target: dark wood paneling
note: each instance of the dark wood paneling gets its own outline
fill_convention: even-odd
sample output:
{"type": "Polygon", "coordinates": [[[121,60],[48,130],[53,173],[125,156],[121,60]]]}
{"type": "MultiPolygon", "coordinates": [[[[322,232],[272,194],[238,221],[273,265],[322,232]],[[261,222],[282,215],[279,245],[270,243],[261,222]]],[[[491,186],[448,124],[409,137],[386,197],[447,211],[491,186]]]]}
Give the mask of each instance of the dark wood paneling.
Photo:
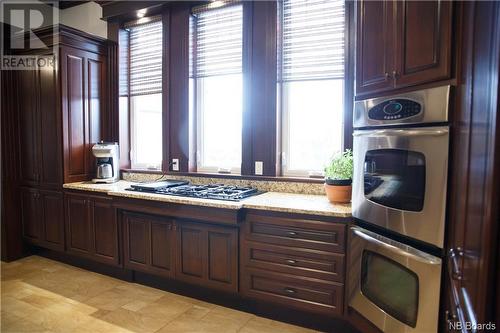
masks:
{"type": "Polygon", "coordinates": [[[23,236],[27,239],[36,243],[40,243],[42,234],[42,217],[38,214],[40,210],[39,207],[39,193],[37,189],[31,188],[21,188],[21,208],[22,214],[23,236]]]}
{"type": "Polygon", "coordinates": [[[175,240],[172,221],[160,217],[136,213],[122,212],[123,234],[124,267],[165,277],[173,277],[174,273],[174,252],[175,240]]]}
{"type": "Polygon", "coordinates": [[[247,214],[245,223],[243,227],[243,232],[245,239],[253,241],[288,246],[319,250],[333,252],[344,253],[345,249],[345,225],[319,221],[302,219],[295,219],[284,217],[274,217],[261,214],[247,214]]]}
{"type": "Polygon", "coordinates": [[[66,203],[66,247],[68,251],[76,254],[91,255],[92,251],[91,244],[91,229],[89,213],[89,202],[86,196],[80,195],[68,194],[65,199],[66,203]]]}
{"type": "Polygon", "coordinates": [[[118,247],[118,232],[117,221],[115,217],[115,211],[112,205],[112,198],[107,198],[105,199],[92,199],[91,205],[91,213],[93,233],[93,251],[96,258],[103,262],[108,262],[114,264],[118,264],[119,260],[118,247]]]}
{"type": "Polygon", "coordinates": [[[25,70],[27,71],[19,71],[16,74],[18,84],[17,88],[19,95],[18,101],[19,137],[20,156],[19,166],[21,183],[28,185],[33,185],[37,183],[39,178],[38,171],[38,139],[39,133],[37,107],[38,101],[38,82],[37,71],[25,70]]]}
{"type": "Polygon", "coordinates": [[[342,284],[345,278],[344,271],[344,255],[312,250],[295,248],[248,241],[243,241],[240,248],[241,262],[242,267],[250,267],[295,275],[339,282],[342,284]]]}
{"type": "Polygon", "coordinates": [[[40,190],[40,211],[39,213],[43,222],[43,226],[42,239],[45,246],[55,250],[64,250],[64,202],[62,193],[57,191],[40,190]]]}
{"type": "Polygon", "coordinates": [[[172,170],[169,166],[172,159],[179,158],[179,171],[185,172],[189,171],[190,156],[189,121],[189,83],[188,79],[189,65],[189,28],[190,4],[181,4],[166,11],[163,16],[165,28],[164,41],[165,72],[167,73],[164,77],[164,86],[168,87],[168,93],[163,95],[163,101],[166,106],[163,110],[164,122],[164,142],[167,146],[164,152],[164,160],[163,171],[172,170]]]}
{"type": "Polygon", "coordinates": [[[445,79],[449,79],[451,72],[451,39],[452,17],[452,2],[448,1],[397,1],[397,18],[398,24],[396,44],[396,67],[395,86],[400,87],[445,79]]]}
{"type": "Polygon", "coordinates": [[[199,223],[191,223],[177,220],[176,225],[178,230],[177,235],[177,246],[176,248],[177,264],[176,278],[183,281],[221,290],[232,292],[238,292],[238,234],[237,229],[233,228],[215,226],[199,223]]]}
{"type": "Polygon", "coordinates": [[[66,130],[65,147],[65,181],[72,181],[79,178],[84,177],[87,170],[87,163],[85,151],[88,138],[85,125],[87,121],[87,116],[85,110],[85,60],[81,51],[64,48],[61,50],[62,56],[62,73],[63,99],[63,111],[66,119],[64,126],[66,130]]]}
{"type": "Polygon", "coordinates": [[[276,83],[277,73],[276,53],[277,49],[277,1],[256,1],[244,3],[244,36],[243,40],[244,56],[244,99],[243,130],[242,175],[255,175],[255,161],[263,161],[263,176],[275,176],[279,174],[279,151],[278,146],[279,131],[276,99],[277,87],[276,83]]]}
{"type": "Polygon", "coordinates": [[[500,14],[500,4],[496,2],[465,2],[463,10],[463,22],[461,65],[457,92],[457,106],[453,115],[453,130],[450,177],[451,181],[450,188],[449,222],[447,232],[447,250],[453,249],[457,256],[455,262],[450,255],[447,261],[450,278],[445,280],[445,297],[447,301],[441,314],[442,324],[446,324],[446,314],[455,312],[459,314],[458,318],[462,323],[474,321],[480,323],[495,322],[498,318],[495,307],[498,302],[495,292],[498,282],[498,267],[499,225],[498,186],[500,177],[498,165],[500,161],[499,110],[500,44],[500,24],[497,18],[500,14]]]}
{"type": "Polygon", "coordinates": [[[174,239],[172,231],[172,223],[163,223],[152,221],[151,224],[151,265],[154,267],[172,272],[174,268],[173,265],[173,257],[174,253],[173,249],[174,239]]]}
{"type": "Polygon", "coordinates": [[[181,279],[186,279],[187,281],[191,281],[193,277],[203,279],[205,276],[205,272],[207,263],[206,254],[207,256],[206,250],[207,246],[205,236],[205,229],[199,226],[190,224],[183,224],[178,226],[178,242],[177,252],[179,265],[176,274],[177,277],[181,279]]]}
{"type": "Polygon", "coordinates": [[[291,275],[253,269],[247,269],[242,276],[242,283],[241,287],[243,295],[273,303],[294,307],[302,310],[325,314],[331,316],[337,316],[343,314],[343,295],[344,289],[342,284],[330,283],[325,281],[303,278],[291,275]]]}
{"type": "Polygon", "coordinates": [[[393,87],[393,81],[391,77],[391,73],[394,69],[394,39],[395,25],[393,13],[395,3],[391,1],[356,1],[357,23],[357,39],[356,90],[356,95],[371,92],[388,90],[393,87]]]}

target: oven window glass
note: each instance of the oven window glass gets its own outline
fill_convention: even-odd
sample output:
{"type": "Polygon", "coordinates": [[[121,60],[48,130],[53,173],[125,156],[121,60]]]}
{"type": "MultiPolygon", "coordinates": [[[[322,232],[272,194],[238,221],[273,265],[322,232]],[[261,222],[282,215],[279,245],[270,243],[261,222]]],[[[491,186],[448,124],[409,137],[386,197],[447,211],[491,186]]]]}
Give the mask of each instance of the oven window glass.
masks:
{"type": "Polygon", "coordinates": [[[370,251],[364,250],[362,259],[361,282],[361,291],[367,298],[384,311],[391,316],[411,327],[416,327],[418,308],[418,298],[419,282],[416,274],[400,264],[381,255],[370,251]]]}
{"type": "Polygon", "coordinates": [[[374,202],[384,206],[400,210],[413,211],[422,211],[424,202],[426,170],[425,165],[425,156],[421,153],[413,151],[394,149],[380,149],[367,151],[364,164],[364,193],[366,198],[374,202]]]}

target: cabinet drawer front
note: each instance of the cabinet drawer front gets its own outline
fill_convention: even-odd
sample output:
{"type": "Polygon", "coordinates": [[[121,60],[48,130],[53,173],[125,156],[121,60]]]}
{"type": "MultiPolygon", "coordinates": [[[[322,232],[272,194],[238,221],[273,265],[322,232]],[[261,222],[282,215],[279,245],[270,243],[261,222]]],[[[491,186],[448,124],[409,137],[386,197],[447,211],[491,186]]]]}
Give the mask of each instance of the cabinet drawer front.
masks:
{"type": "Polygon", "coordinates": [[[291,274],[299,276],[315,278],[343,283],[344,279],[344,255],[313,250],[295,249],[260,243],[244,242],[242,248],[242,264],[246,266],[291,274]]]}
{"type": "Polygon", "coordinates": [[[330,315],[338,315],[342,313],[343,299],[343,285],[334,283],[322,282],[315,280],[295,277],[291,275],[285,274],[267,272],[259,270],[250,269],[244,271],[244,276],[242,286],[243,293],[247,296],[260,299],[271,302],[278,303],[308,311],[321,312],[330,315]]]}
{"type": "Polygon", "coordinates": [[[245,231],[245,239],[260,242],[319,250],[333,252],[344,253],[345,235],[345,225],[336,223],[301,219],[295,219],[249,214],[247,217],[245,231]]]}

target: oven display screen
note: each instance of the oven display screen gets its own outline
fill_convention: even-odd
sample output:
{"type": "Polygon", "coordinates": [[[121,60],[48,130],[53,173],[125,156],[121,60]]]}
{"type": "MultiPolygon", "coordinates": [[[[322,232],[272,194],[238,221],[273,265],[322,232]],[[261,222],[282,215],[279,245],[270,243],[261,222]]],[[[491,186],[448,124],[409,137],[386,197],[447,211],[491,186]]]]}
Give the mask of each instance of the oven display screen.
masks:
{"type": "Polygon", "coordinates": [[[423,209],[425,194],[426,166],[425,156],[421,153],[413,151],[396,149],[379,149],[367,151],[364,163],[364,194],[367,199],[384,206],[400,210],[413,211],[420,211],[423,209]]]}
{"type": "Polygon", "coordinates": [[[400,264],[379,254],[364,249],[362,257],[361,282],[361,293],[381,309],[394,318],[412,327],[416,326],[418,311],[419,300],[418,296],[419,292],[419,280],[416,274],[400,264]]]}
{"type": "Polygon", "coordinates": [[[368,117],[374,120],[391,121],[403,119],[415,116],[422,112],[422,108],[421,104],[412,100],[400,98],[396,99],[387,100],[383,102],[372,107],[368,112],[368,117]]]}

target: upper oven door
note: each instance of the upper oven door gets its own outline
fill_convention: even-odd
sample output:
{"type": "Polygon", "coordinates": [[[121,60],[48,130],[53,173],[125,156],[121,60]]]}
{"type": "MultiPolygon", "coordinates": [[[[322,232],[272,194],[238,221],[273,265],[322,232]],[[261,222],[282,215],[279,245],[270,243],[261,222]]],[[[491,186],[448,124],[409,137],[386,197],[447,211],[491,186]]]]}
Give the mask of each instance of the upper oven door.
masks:
{"type": "Polygon", "coordinates": [[[354,131],[354,168],[352,205],[354,217],[380,226],[407,236],[443,248],[448,161],[448,148],[449,134],[448,127],[434,127],[354,131]]]}
{"type": "Polygon", "coordinates": [[[437,332],[438,324],[440,286],[442,265],[441,259],[358,227],[351,227],[349,241],[348,292],[349,306],[354,309],[384,332],[397,333],[428,333],[437,332]]]}
{"type": "Polygon", "coordinates": [[[440,87],[411,92],[385,97],[374,98],[355,102],[353,116],[353,128],[380,126],[388,126],[402,124],[435,123],[448,122],[448,106],[450,86],[442,86],[440,87]]]}

